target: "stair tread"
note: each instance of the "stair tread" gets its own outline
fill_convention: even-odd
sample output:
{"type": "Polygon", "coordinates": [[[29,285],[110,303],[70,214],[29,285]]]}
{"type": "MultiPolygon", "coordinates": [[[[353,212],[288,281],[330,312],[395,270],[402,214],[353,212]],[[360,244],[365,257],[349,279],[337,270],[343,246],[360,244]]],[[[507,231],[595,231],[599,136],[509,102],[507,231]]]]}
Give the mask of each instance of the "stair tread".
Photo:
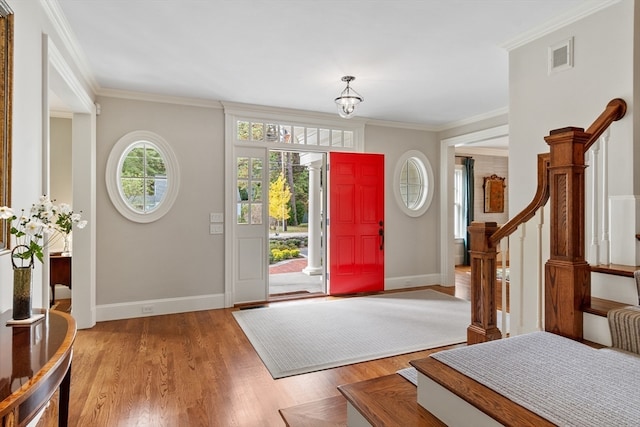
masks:
{"type": "Polygon", "coordinates": [[[420,372],[469,403],[504,425],[531,426],[552,426],[553,424],[538,415],[515,403],[493,390],[481,384],[439,361],[430,357],[414,361],[410,363],[420,372]]]}
{"type": "Polygon", "coordinates": [[[599,264],[597,265],[591,265],[591,271],[596,272],[621,276],[633,278],[635,270],[640,270],[640,266],[635,266],[616,264],[599,264]]]}
{"type": "Polygon", "coordinates": [[[606,317],[609,310],[616,308],[620,308],[625,307],[630,305],[630,304],[594,297],[592,295],[590,305],[582,307],[582,311],[592,314],[604,317],[606,317]]]}
{"type": "Polygon", "coordinates": [[[417,388],[404,378],[397,374],[393,374],[337,387],[340,391],[353,406],[373,425],[393,425],[404,426],[413,425],[436,426],[447,426],[417,403],[417,388]]]}
{"type": "Polygon", "coordinates": [[[341,395],[331,397],[287,408],[278,410],[287,427],[342,427],[347,426],[347,408],[346,399],[341,395]]]}

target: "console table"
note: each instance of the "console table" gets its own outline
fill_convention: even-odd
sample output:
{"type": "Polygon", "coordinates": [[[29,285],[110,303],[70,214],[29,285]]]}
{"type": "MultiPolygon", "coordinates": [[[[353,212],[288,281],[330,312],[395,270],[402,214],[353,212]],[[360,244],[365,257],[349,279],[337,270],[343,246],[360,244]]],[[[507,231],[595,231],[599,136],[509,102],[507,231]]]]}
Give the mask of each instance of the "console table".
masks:
{"type": "Polygon", "coordinates": [[[0,314],[0,427],[21,427],[27,425],[45,406],[59,388],[58,426],[67,426],[68,416],[72,348],[76,333],[76,322],[69,314],[53,310],[39,310],[45,317],[30,325],[10,326],[5,324],[12,318],[11,310],[0,314]]]}
{"type": "Polygon", "coordinates": [[[50,277],[51,299],[51,307],[55,302],[55,285],[58,284],[67,285],[71,290],[72,278],[72,256],[64,256],[59,252],[50,254],[50,277]]]}

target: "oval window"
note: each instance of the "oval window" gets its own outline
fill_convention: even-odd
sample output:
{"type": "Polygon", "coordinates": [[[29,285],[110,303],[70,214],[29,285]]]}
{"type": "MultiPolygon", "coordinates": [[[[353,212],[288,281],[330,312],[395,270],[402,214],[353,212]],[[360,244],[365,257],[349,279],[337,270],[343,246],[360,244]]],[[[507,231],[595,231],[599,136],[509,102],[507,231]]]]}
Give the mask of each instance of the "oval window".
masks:
{"type": "Polygon", "coordinates": [[[399,207],[408,215],[414,217],[422,215],[428,208],[432,202],[434,185],[433,172],[430,163],[426,157],[422,152],[415,150],[411,150],[402,155],[396,166],[394,177],[394,192],[399,207]]]}
{"type": "Polygon", "coordinates": [[[159,136],[153,133],[144,131],[136,131],[123,136],[114,146],[107,162],[106,175],[107,189],[113,204],[121,214],[132,221],[141,222],[152,222],[162,217],[171,207],[177,195],[179,179],[178,166],[173,153],[167,142],[159,136]]]}

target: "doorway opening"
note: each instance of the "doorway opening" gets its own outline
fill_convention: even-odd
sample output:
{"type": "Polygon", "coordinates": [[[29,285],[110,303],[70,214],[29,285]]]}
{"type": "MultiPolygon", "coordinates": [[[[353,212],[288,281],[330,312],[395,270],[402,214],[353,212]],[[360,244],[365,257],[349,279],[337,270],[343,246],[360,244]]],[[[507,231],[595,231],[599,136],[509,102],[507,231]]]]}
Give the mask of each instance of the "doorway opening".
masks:
{"type": "MultiPolygon", "coordinates": [[[[56,205],[63,204],[73,206],[72,157],[72,125],[73,113],[60,111],[60,101],[56,101],[55,107],[50,107],[49,128],[49,151],[50,155],[49,170],[49,192],[56,205]]],[[[50,247],[49,260],[50,308],[71,313],[72,301],[72,260],[70,248],[65,246],[65,240],[69,243],[70,239],[55,239],[50,247]]]]}
{"type": "Polygon", "coordinates": [[[326,153],[294,151],[269,150],[269,186],[268,193],[269,207],[269,249],[267,253],[269,265],[268,287],[269,300],[326,295],[326,228],[324,223],[326,202],[324,185],[326,172],[326,153]]]}

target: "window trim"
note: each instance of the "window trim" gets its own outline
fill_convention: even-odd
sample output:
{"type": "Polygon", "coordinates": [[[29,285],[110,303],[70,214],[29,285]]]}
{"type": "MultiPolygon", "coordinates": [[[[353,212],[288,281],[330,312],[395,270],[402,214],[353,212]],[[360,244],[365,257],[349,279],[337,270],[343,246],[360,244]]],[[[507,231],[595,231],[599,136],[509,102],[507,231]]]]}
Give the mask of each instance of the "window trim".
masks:
{"type": "Polygon", "coordinates": [[[431,164],[426,156],[421,152],[417,150],[411,150],[404,153],[398,160],[395,167],[393,188],[396,201],[400,209],[407,215],[411,217],[417,217],[421,216],[427,211],[431,204],[433,199],[435,185],[434,184],[434,176],[431,164]],[[406,162],[411,159],[416,160],[423,174],[423,179],[426,181],[423,187],[423,193],[421,196],[421,201],[416,208],[412,209],[406,206],[402,198],[400,187],[402,170],[406,162]]]}
{"type": "Polygon", "coordinates": [[[465,204],[465,172],[463,166],[457,163],[454,167],[454,195],[453,199],[454,211],[454,239],[466,239],[466,222],[464,216],[466,202],[465,204]],[[459,170],[460,176],[460,184],[459,193],[456,193],[455,188],[457,180],[456,175],[459,170]],[[460,207],[459,218],[457,218],[457,211],[456,206],[460,201],[460,207]],[[456,194],[459,194],[459,200],[456,199],[456,194]]]}
{"type": "Polygon", "coordinates": [[[120,138],[113,147],[109,155],[106,167],[105,177],[108,194],[114,206],[119,213],[131,221],[141,223],[148,223],[156,221],[164,216],[172,207],[178,195],[180,184],[180,175],[179,166],[175,154],[166,140],[160,136],[150,131],[133,131],[120,138]],[[167,180],[167,186],[165,196],[153,210],[143,213],[131,208],[122,195],[119,184],[120,174],[119,167],[124,156],[129,153],[131,146],[142,142],[147,142],[155,146],[165,160],[167,180]]]}

